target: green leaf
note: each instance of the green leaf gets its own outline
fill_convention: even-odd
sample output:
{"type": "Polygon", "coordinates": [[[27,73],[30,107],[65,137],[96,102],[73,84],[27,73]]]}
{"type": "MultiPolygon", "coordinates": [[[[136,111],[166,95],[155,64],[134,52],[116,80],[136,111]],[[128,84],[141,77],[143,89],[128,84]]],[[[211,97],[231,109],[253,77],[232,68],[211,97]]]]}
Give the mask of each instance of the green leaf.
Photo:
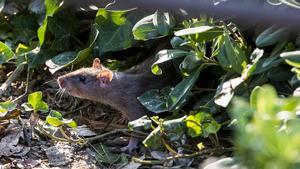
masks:
{"type": "Polygon", "coordinates": [[[277,95],[276,91],[272,86],[268,85],[264,85],[263,87],[259,88],[254,88],[256,89],[252,91],[251,96],[251,106],[256,106],[253,108],[256,108],[258,112],[271,113],[269,114],[275,113],[273,107],[276,106],[277,99],[277,95]]]}
{"type": "Polygon", "coordinates": [[[242,73],[243,68],[244,67],[242,66],[247,64],[247,60],[245,52],[243,48],[236,42],[231,40],[229,35],[227,34],[229,33],[225,33],[224,38],[224,44],[221,49],[219,54],[217,56],[218,60],[220,64],[224,69],[232,71],[238,73],[242,73]]]}
{"type": "Polygon", "coordinates": [[[159,113],[168,111],[167,105],[166,103],[167,97],[169,94],[171,90],[170,88],[165,88],[161,91],[158,89],[152,89],[146,92],[142,95],[137,98],[141,104],[145,107],[150,111],[155,113],[159,113]]]}
{"type": "Polygon", "coordinates": [[[135,40],[146,40],[158,38],[168,35],[169,35],[172,29],[175,25],[173,16],[166,12],[162,12],[156,11],[155,13],[144,18],[137,22],[134,26],[132,30],[133,35],[135,40]]]}
{"type": "Polygon", "coordinates": [[[201,65],[199,68],[198,68],[187,77],[186,77],[173,89],[169,95],[168,99],[167,104],[169,111],[172,111],[178,109],[182,104],[186,102],[188,96],[190,91],[194,85],[194,84],[198,78],[200,73],[203,68],[201,65]]]}
{"type": "Polygon", "coordinates": [[[257,102],[258,98],[258,94],[262,88],[260,86],[256,86],[252,91],[250,97],[250,106],[256,108],[258,103],[258,100],[257,102]]]}
{"type": "Polygon", "coordinates": [[[281,0],[279,1],[287,5],[295,8],[300,9],[300,3],[295,0],[281,0]]]}
{"type": "Polygon", "coordinates": [[[135,10],[113,11],[107,10],[103,8],[100,8],[97,13],[95,20],[95,24],[99,32],[99,37],[97,41],[97,43],[99,47],[99,56],[102,56],[104,53],[126,49],[132,46],[135,42],[132,35],[131,31],[133,27],[133,24],[129,17],[130,14],[134,14],[133,11],[135,10]]]}
{"type": "Polygon", "coordinates": [[[0,13],[3,9],[5,4],[5,0],[0,0],[0,13]]]}
{"type": "Polygon", "coordinates": [[[78,52],[77,55],[75,53],[71,52],[66,52],[62,53],[47,61],[46,64],[50,69],[48,70],[52,73],[54,73],[59,70],[65,67],[69,66],[73,64],[76,64],[88,58],[91,54],[96,41],[99,34],[99,31],[93,27],[90,36],[90,42],[88,47],[78,52]]]}
{"type": "Polygon", "coordinates": [[[224,82],[219,85],[216,92],[215,97],[215,98],[214,102],[218,105],[223,107],[227,107],[231,100],[234,95],[234,93],[235,89],[245,80],[241,77],[237,77],[224,82]]]}
{"type": "Polygon", "coordinates": [[[176,37],[177,36],[181,36],[194,35],[193,38],[196,41],[204,42],[209,41],[223,34],[224,33],[224,29],[219,27],[213,26],[201,26],[197,27],[189,28],[178,31],[174,33],[176,37]]]}
{"type": "Polygon", "coordinates": [[[161,126],[156,127],[145,139],[143,142],[144,146],[155,150],[161,149],[163,147],[162,140],[161,131],[162,131],[166,134],[167,138],[171,141],[176,141],[182,139],[183,134],[184,135],[186,128],[184,122],[186,118],[186,116],[184,116],[184,117],[176,119],[165,121],[163,122],[161,126]]]}
{"type": "Polygon", "coordinates": [[[153,149],[153,150],[157,150],[162,149],[163,146],[161,136],[161,132],[160,134],[161,129],[159,125],[158,127],[157,127],[149,134],[148,135],[144,140],[143,143],[145,147],[153,149]]]}
{"type": "Polygon", "coordinates": [[[160,34],[160,35],[165,36],[167,36],[172,28],[175,26],[175,21],[174,17],[167,12],[164,12],[156,11],[153,16],[153,24],[160,34]]]}
{"type": "Polygon", "coordinates": [[[186,130],[185,121],[187,117],[185,116],[183,116],[183,117],[175,119],[164,121],[161,126],[163,131],[165,132],[168,139],[173,142],[173,141],[177,141],[181,139],[182,139],[182,137],[185,133],[186,130]]]}
{"type": "Polygon", "coordinates": [[[59,54],[53,58],[49,60],[45,63],[49,68],[49,71],[53,74],[57,71],[64,67],[73,61],[76,56],[76,52],[64,52],[59,54]]]}
{"type": "Polygon", "coordinates": [[[37,92],[36,92],[29,94],[28,99],[28,104],[31,105],[31,106],[35,112],[40,111],[47,112],[49,108],[48,109],[48,105],[43,101],[42,100],[42,93],[43,92],[39,91],[37,92]]]}
{"type": "Polygon", "coordinates": [[[129,129],[134,130],[147,130],[151,128],[152,122],[149,118],[148,116],[144,116],[136,120],[132,121],[131,120],[128,124],[129,129]]]}
{"type": "Polygon", "coordinates": [[[203,62],[201,60],[196,54],[192,53],[192,54],[187,55],[184,60],[183,60],[179,66],[180,69],[183,74],[187,76],[196,68],[200,66],[203,62]]]}
{"type": "Polygon", "coordinates": [[[243,71],[242,74],[243,79],[247,80],[246,79],[256,70],[256,67],[259,61],[262,57],[264,53],[264,51],[257,48],[253,51],[253,52],[250,57],[251,63],[246,66],[243,71]]]}
{"type": "Polygon", "coordinates": [[[120,161],[124,156],[123,154],[115,154],[111,152],[110,151],[107,147],[102,144],[100,144],[97,148],[97,152],[95,156],[96,161],[100,163],[100,164],[103,163],[111,165],[113,165],[120,161]]]}
{"type": "Polygon", "coordinates": [[[269,57],[265,58],[261,58],[258,62],[256,66],[256,68],[252,73],[252,75],[259,74],[267,71],[273,68],[278,66],[283,60],[279,55],[277,56],[269,57]]]}
{"type": "Polygon", "coordinates": [[[12,58],[13,58],[15,54],[14,53],[10,48],[11,47],[9,47],[4,43],[0,41],[0,64],[2,64],[8,61],[12,58]]]}
{"type": "Polygon", "coordinates": [[[284,60],[285,58],[286,63],[287,63],[292,66],[298,68],[300,68],[300,50],[296,51],[286,52],[280,54],[280,58],[281,56],[284,60]]]}
{"type": "Polygon", "coordinates": [[[256,42],[257,47],[264,47],[276,44],[277,42],[281,41],[287,37],[288,36],[287,27],[283,27],[281,28],[277,26],[273,25],[264,31],[257,37],[256,42]]]}
{"type": "Polygon", "coordinates": [[[211,117],[210,122],[204,123],[203,126],[203,137],[206,138],[211,134],[215,134],[220,130],[221,126],[222,125],[216,122],[218,121],[216,121],[212,118],[211,117]]]}
{"type": "Polygon", "coordinates": [[[197,117],[202,115],[199,114],[201,113],[198,113],[194,115],[189,115],[186,119],[186,125],[188,129],[188,132],[189,136],[194,137],[200,136],[202,134],[202,130],[201,117],[197,117]]]}
{"type": "Polygon", "coordinates": [[[76,128],[77,126],[76,122],[74,120],[70,119],[64,119],[61,113],[57,111],[53,110],[51,110],[49,114],[46,118],[46,122],[52,126],[57,127],[61,126],[61,125],[65,124],[72,128],[76,128]]]}
{"type": "Polygon", "coordinates": [[[81,21],[75,18],[77,18],[75,12],[69,12],[62,12],[57,14],[56,13],[54,17],[48,17],[47,22],[48,20],[47,27],[47,31],[51,33],[51,39],[54,39],[51,41],[51,45],[50,49],[58,53],[59,52],[63,52],[68,51],[73,49],[72,44],[72,40],[74,40],[80,44],[82,44],[82,42],[77,38],[78,32],[80,28],[80,24],[77,24],[81,21]]]}
{"type": "Polygon", "coordinates": [[[60,7],[63,3],[62,4],[61,0],[45,0],[46,11],[46,15],[44,20],[42,24],[39,28],[38,31],[38,35],[40,46],[42,46],[44,42],[45,38],[46,31],[48,22],[48,17],[54,16],[53,15],[60,7]]]}
{"type": "Polygon", "coordinates": [[[132,30],[133,35],[135,40],[143,40],[145,41],[150,39],[154,39],[160,36],[159,32],[153,24],[153,18],[154,14],[151,15],[146,17],[137,22],[134,26],[132,30]]]}
{"type": "Polygon", "coordinates": [[[161,75],[162,74],[162,70],[161,69],[158,65],[161,63],[178,58],[181,57],[186,56],[191,53],[183,50],[173,49],[171,50],[163,50],[157,53],[155,57],[159,59],[158,60],[152,64],[151,69],[153,74],[157,75],[161,75]]]}
{"type": "Polygon", "coordinates": [[[59,120],[58,118],[50,116],[47,116],[46,118],[46,122],[50,124],[51,126],[58,127],[64,124],[65,123],[61,121],[63,120],[59,120]]]}
{"type": "Polygon", "coordinates": [[[1,102],[0,105],[1,108],[6,110],[9,111],[15,110],[17,106],[17,104],[11,101],[4,101],[6,102],[1,102]]]}

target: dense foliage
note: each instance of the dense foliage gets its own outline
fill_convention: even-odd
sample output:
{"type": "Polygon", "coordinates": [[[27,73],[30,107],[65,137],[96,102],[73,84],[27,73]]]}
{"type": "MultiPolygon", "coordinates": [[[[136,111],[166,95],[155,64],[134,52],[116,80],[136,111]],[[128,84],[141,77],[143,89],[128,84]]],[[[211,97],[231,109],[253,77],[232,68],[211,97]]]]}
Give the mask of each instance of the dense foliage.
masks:
{"type": "MultiPolygon", "coordinates": [[[[17,66],[27,63],[29,72],[46,67],[52,74],[70,67],[79,67],[88,63],[95,57],[100,57],[108,67],[117,70],[122,70],[135,64],[144,51],[149,51],[156,60],[151,67],[152,73],[158,76],[165,73],[160,67],[160,63],[169,62],[173,63],[182,79],[176,86],[167,86],[163,89],[155,89],[148,91],[137,98],[154,116],[144,117],[129,123],[129,128],[133,130],[143,130],[149,133],[142,143],[152,150],[166,150],[174,154],[181,154],[198,152],[208,148],[231,147],[231,143],[225,140],[230,137],[233,129],[235,138],[233,146],[241,164],[253,168],[297,168],[299,164],[299,123],[298,114],[300,103],[297,90],[299,86],[300,72],[299,32],[291,32],[287,26],[281,25],[249,25],[241,27],[226,17],[222,20],[204,15],[194,18],[183,19],[170,12],[158,10],[151,14],[138,9],[122,10],[109,10],[105,8],[87,12],[90,16],[86,18],[81,18],[84,12],[66,6],[59,0],[20,0],[8,1],[0,0],[0,64],[13,63],[17,66]],[[166,117],[166,112],[173,113],[166,117]]],[[[60,112],[50,109],[43,100],[41,91],[28,95],[28,102],[22,105],[28,111],[32,111],[32,124],[36,125],[39,112],[50,112],[46,119],[45,130],[52,130],[63,125],[76,128],[76,123],[72,120],[64,119],[60,112]]],[[[295,1],[277,0],[263,2],[267,5],[274,5],[274,10],[284,7],[288,9],[293,8],[300,8],[300,4],[295,1]]],[[[7,101],[0,104],[0,112],[5,113],[19,109],[15,102],[7,101]]],[[[65,140],[85,144],[82,139],[76,140],[68,138],[65,140]]],[[[226,3],[226,1],[211,1],[211,3],[226,3]]]]}

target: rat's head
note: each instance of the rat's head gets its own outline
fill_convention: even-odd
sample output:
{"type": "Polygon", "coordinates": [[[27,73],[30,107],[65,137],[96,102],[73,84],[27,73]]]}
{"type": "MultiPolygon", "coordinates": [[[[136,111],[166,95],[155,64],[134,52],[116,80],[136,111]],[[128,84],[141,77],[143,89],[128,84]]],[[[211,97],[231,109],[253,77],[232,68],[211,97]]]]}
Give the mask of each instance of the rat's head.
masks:
{"type": "Polygon", "coordinates": [[[102,89],[103,88],[107,87],[112,80],[113,76],[113,72],[103,66],[98,58],[95,58],[92,67],[87,68],[83,68],[59,77],[57,81],[61,89],[63,89],[69,93],[69,94],[77,97],[89,99],[93,99],[93,97],[97,97],[97,91],[102,89]]]}

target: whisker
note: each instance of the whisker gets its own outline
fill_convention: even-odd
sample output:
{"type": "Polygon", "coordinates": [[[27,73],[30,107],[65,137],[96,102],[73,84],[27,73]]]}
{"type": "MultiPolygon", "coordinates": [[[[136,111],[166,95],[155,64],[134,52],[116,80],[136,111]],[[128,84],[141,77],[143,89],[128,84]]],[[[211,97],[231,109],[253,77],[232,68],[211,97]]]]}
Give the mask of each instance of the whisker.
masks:
{"type": "Polygon", "coordinates": [[[61,94],[59,98],[59,102],[60,102],[64,94],[65,90],[66,89],[62,89],[62,90],[61,94]]]}
{"type": "Polygon", "coordinates": [[[55,95],[55,99],[57,99],[60,94],[62,89],[60,88],[59,88],[55,95]]]}
{"type": "Polygon", "coordinates": [[[41,86],[45,85],[54,81],[56,81],[56,79],[52,79],[52,80],[47,81],[42,84],[41,86]]]}

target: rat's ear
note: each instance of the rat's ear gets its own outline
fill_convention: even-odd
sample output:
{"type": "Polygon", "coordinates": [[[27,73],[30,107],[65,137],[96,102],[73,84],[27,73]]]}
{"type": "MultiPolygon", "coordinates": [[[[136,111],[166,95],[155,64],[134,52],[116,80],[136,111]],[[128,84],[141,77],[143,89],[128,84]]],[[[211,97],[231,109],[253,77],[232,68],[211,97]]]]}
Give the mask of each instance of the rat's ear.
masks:
{"type": "Polygon", "coordinates": [[[113,77],[113,72],[111,70],[107,69],[106,69],[102,71],[101,71],[98,76],[99,79],[101,83],[107,84],[112,81],[113,77]]]}
{"type": "Polygon", "coordinates": [[[99,58],[95,58],[92,65],[93,68],[102,69],[102,67],[101,62],[99,58]]]}

